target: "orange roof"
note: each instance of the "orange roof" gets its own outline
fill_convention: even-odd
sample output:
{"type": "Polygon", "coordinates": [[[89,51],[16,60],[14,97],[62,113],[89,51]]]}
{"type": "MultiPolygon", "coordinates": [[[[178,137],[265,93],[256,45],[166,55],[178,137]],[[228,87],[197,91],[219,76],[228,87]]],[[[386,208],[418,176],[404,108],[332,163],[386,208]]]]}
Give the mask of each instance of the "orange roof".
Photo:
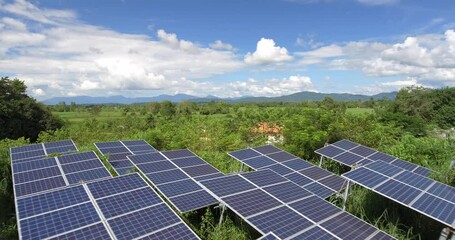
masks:
{"type": "Polygon", "coordinates": [[[253,132],[265,133],[270,134],[281,134],[283,127],[275,125],[276,124],[270,124],[266,122],[262,122],[258,124],[258,127],[253,129],[253,132]]]}

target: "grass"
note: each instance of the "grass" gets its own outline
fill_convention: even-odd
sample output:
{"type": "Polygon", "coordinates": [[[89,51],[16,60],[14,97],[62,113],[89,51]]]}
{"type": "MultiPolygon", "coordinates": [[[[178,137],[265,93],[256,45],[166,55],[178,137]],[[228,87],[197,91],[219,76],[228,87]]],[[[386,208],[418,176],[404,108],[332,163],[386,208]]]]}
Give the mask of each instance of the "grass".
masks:
{"type": "Polygon", "coordinates": [[[80,123],[86,120],[94,117],[96,119],[100,121],[110,120],[115,119],[120,119],[125,117],[122,112],[118,111],[101,111],[100,113],[95,116],[88,112],[52,112],[53,114],[70,123],[80,123]]]}

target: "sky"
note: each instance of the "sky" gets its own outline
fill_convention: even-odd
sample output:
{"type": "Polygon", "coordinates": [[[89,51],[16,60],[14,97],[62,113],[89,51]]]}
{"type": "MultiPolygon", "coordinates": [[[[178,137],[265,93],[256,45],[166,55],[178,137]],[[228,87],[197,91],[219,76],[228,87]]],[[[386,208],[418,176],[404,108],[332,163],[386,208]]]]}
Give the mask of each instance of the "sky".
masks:
{"type": "Polygon", "coordinates": [[[328,93],[348,93],[372,95],[377,93],[395,91],[408,86],[435,88],[455,85],[455,5],[452,0],[425,1],[415,0],[197,0],[190,1],[162,0],[63,0],[17,1],[0,0],[0,75],[23,80],[28,87],[28,94],[40,100],[61,96],[103,96],[122,95],[128,97],[143,97],[164,94],[188,94],[198,96],[238,97],[245,96],[279,96],[304,91],[328,93]]]}

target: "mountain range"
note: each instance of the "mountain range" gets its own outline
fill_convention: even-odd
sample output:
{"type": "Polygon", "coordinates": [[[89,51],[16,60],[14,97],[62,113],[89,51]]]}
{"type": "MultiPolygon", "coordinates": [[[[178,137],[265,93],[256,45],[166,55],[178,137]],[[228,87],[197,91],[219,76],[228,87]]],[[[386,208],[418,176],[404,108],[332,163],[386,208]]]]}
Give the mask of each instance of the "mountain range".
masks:
{"type": "Polygon", "coordinates": [[[338,101],[355,101],[359,100],[364,101],[368,100],[372,98],[376,100],[386,98],[391,100],[395,99],[397,92],[382,93],[374,95],[364,95],[344,93],[321,93],[304,91],[288,95],[285,95],[277,97],[254,97],[248,96],[236,98],[220,98],[213,96],[202,97],[204,98],[184,94],[168,95],[162,95],[151,97],[144,97],[130,98],[119,95],[118,96],[98,97],[84,96],[62,97],[56,97],[41,101],[47,105],[55,105],[64,102],[68,104],[71,102],[75,102],[77,104],[130,104],[152,102],[161,102],[166,100],[174,102],[180,102],[186,100],[196,102],[224,101],[227,102],[290,102],[313,101],[318,101],[322,100],[326,97],[330,97],[338,101]]]}

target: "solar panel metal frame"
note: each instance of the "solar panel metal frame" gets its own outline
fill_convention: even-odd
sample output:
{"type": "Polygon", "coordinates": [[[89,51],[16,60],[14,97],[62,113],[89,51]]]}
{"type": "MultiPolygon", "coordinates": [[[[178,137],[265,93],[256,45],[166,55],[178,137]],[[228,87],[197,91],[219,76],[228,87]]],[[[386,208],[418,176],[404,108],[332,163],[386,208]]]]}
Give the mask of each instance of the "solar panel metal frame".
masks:
{"type": "MultiPolygon", "coordinates": [[[[45,143],[40,143],[36,144],[33,144],[16,147],[10,147],[10,157],[11,163],[15,162],[16,161],[23,161],[23,162],[27,161],[31,161],[35,160],[36,157],[44,157],[48,156],[47,149],[51,149],[59,147],[46,148],[45,143]],[[17,154],[38,151],[43,149],[44,155],[25,157],[26,158],[13,159],[13,155],[17,154]],[[36,148],[39,148],[37,149],[25,150],[17,152],[13,149],[26,148],[30,146],[41,146],[36,148]]],[[[68,139],[68,140],[57,141],[53,142],[47,142],[52,144],[55,143],[67,142],[71,142],[71,144],[69,145],[63,145],[66,146],[70,146],[75,148],[74,152],[78,152],[79,151],[76,145],[72,139],[68,139]]],[[[64,152],[58,152],[61,153],[68,153],[68,151],[64,152]]]]}
{"type": "MultiPolygon", "coordinates": [[[[219,203],[217,202],[207,204],[203,204],[203,206],[198,206],[194,208],[190,209],[182,209],[182,206],[179,206],[172,200],[177,198],[203,191],[210,195],[215,201],[216,199],[212,193],[211,195],[204,186],[199,183],[195,178],[191,176],[169,158],[160,151],[155,152],[158,153],[166,159],[158,161],[153,161],[153,163],[163,162],[167,162],[173,165],[175,168],[155,172],[146,174],[141,168],[141,165],[148,164],[143,162],[138,164],[133,161],[133,160],[129,157],[133,155],[127,156],[127,157],[135,168],[139,170],[154,186],[162,195],[166,197],[179,212],[183,213],[199,209],[213,205],[219,203]],[[194,191],[174,196],[169,196],[163,192],[160,188],[161,185],[168,184],[180,181],[186,181],[184,180],[189,179],[196,183],[201,189],[194,191]],[[173,181],[156,184],[155,182],[146,175],[150,174],[159,173],[175,170],[179,170],[185,174],[187,178],[182,179],[173,181]]],[[[206,164],[195,165],[197,166],[203,166],[205,165],[212,166],[203,159],[198,157],[206,163],[206,164]]],[[[215,174],[217,173],[208,174],[199,176],[196,177],[201,177],[215,174]]],[[[194,156],[199,157],[198,156],[188,149],[183,149],[191,152],[194,156]]],[[[180,157],[178,158],[172,158],[175,159],[180,159],[186,157],[180,157]]],[[[138,154],[134,156],[139,156],[142,154],[138,154]]],[[[188,166],[184,167],[187,168],[188,166]]]]}
{"type": "MultiPolygon", "coordinates": [[[[428,192],[436,183],[442,183],[429,179],[434,182],[422,190],[403,181],[396,179],[400,174],[404,173],[408,173],[415,174],[420,177],[425,178],[425,177],[411,171],[404,169],[397,173],[392,176],[388,176],[385,174],[372,169],[367,167],[371,164],[382,164],[389,165],[393,167],[400,168],[396,166],[379,160],[353,170],[342,175],[343,177],[372,191],[391,200],[401,204],[418,212],[426,216],[444,224],[448,226],[455,227],[455,218],[450,222],[445,222],[445,221],[432,216],[430,214],[418,209],[412,206],[420,199],[427,194],[433,196],[446,202],[450,203],[454,205],[452,211],[455,211],[455,201],[452,202],[447,200],[432,193],[428,192]],[[409,202],[409,204],[406,204],[400,200],[394,198],[377,190],[380,186],[391,180],[392,180],[405,185],[420,192],[420,193],[409,202]],[[372,187],[367,186],[365,182],[358,181],[351,178],[346,175],[351,175],[357,171],[361,171],[363,169],[367,169],[385,177],[386,179],[372,187]]],[[[447,184],[446,186],[453,188],[447,184]]]]}
{"type": "MultiPolygon", "coordinates": [[[[322,185],[326,188],[330,189],[333,193],[328,193],[320,196],[325,198],[330,196],[344,189],[346,185],[344,182],[343,187],[337,190],[320,182],[327,178],[334,176],[339,176],[329,172],[331,174],[316,180],[309,177],[299,172],[301,171],[313,167],[321,168],[305,160],[298,157],[290,159],[283,161],[277,161],[260,152],[255,150],[256,147],[250,147],[248,148],[235,151],[234,152],[245,150],[251,150],[261,155],[249,158],[239,159],[230,153],[227,154],[238,161],[254,170],[268,169],[271,165],[265,166],[258,169],[250,165],[246,162],[247,160],[259,157],[265,157],[276,163],[272,165],[275,165],[279,165],[287,168],[293,171],[283,175],[281,173],[280,175],[285,177],[289,175],[297,173],[311,180],[312,182],[299,186],[307,190],[305,187],[309,186],[315,182],[322,185]],[[309,164],[308,167],[302,168],[297,171],[297,170],[291,168],[286,165],[287,162],[296,161],[294,160],[299,160],[309,164]]],[[[278,148],[272,145],[265,145],[260,147],[272,146],[281,151],[275,151],[268,154],[276,154],[282,152],[289,154],[288,152],[278,148]]]]}
{"type": "Polygon", "coordinates": [[[424,172],[430,173],[435,171],[430,169],[414,163],[407,161],[401,159],[393,156],[368,147],[351,141],[346,139],[341,140],[318,149],[314,151],[323,157],[331,159],[343,165],[351,167],[358,167],[364,165],[362,162],[364,160],[377,161],[381,159],[373,159],[372,156],[376,154],[380,154],[387,155],[388,161],[383,161],[386,162],[391,163],[394,165],[404,169],[405,168],[395,164],[392,162],[402,162],[408,166],[412,165],[414,167],[412,170],[406,169],[406,170],[416,173],[423,176],[428,177],[428,175],[422,174],[418,172],[423,170],[421,169],[427,169],[424,172]],[[348,164],[336,158],[346,153],[350,153],[363,159],[360,160],[351,165],[348,164]],[[333,147],[343,152],[333,156],[328,156],[320,151],[328,147],[333,147]],[[361,147],[370,149],[374,152],[366,156],[361,155],[351,151],[359,147],[361,147]],[[344,142],[348,142],[358,145],[352,148],[345,149],[337,145],[344,142]],[[393,158],[390,162],[388,160],[393,158]]]}

